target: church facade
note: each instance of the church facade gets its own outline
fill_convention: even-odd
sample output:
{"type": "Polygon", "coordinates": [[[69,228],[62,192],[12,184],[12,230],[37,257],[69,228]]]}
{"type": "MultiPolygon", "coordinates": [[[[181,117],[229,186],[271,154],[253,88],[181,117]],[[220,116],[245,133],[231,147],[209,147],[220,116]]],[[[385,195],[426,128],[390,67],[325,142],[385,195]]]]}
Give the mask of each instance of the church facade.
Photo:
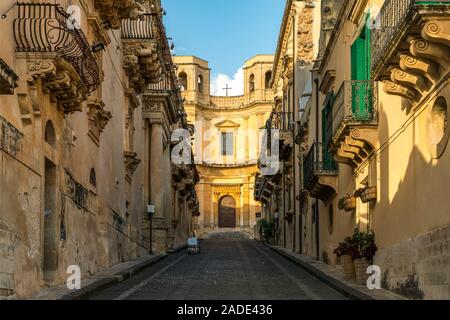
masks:
{"type": "Polygon", "coordinates": [[[194,149],[195,161],[201,179],[196,188],[200,205],[200,214],[195,225],[195,229],[200,237],[212,232],[227,230],[238,230],[245,231],[252,235],[261,212],[260,205],[253,197],[254,182],[258,167],[261,131],[270,115],[273,103],[273,93],[269,86],[269,81],[272,75],[273,55],[257,55],[244,63],[244,94],[240,96],[213,96],[210,92],[210,69],[207,61],[191,56],[178,56],[174,57],[185,103],[188,122],[195,127],[194,149]]]}

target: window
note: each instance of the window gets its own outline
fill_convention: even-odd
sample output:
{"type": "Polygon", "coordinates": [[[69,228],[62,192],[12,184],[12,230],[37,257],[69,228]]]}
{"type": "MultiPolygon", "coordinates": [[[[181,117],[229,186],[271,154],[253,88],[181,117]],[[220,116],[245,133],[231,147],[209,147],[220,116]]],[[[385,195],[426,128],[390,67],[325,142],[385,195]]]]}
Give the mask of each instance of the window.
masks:
{"type": "Polygon", "coordinates": [[[328,211],[328,223],[329,233],[331,234],[333,233],[334,223],[334,209],[333,204],[330,204],[328,211]]]}
{"type": "Polygon", "coordinates": [[[96,174],[95,170],[92,168],[90,171],[89,181],[92,186],[96,188],[97,187],[96,174]]]}
{"type": "Polygon", "coordinates": [[[198,77],[198,91],[201,93],[203,93],[203,77],[204,76],[200,75],[198,77]]]}
{"type": "Polygon", "coordinates": [[[54,148],[56,145],[56,135],[54,127],[52,121],[48,120],[46,124],[44,138],[47,143],[54,148]]]}
{"type": "Polygon", "coordinates": [[[188,90],[187,75],[185,72],[181,72],[179,75],[180,86],[182,91],[188,90]]]}
{"type": "Polygon", "coordinates": [[[233,133],[229,132],[222,132],[221,137],[221,150],[222,156],[229,156],[233,155],[233,140],[234,138],[233,133]]]}
{"type": "Polygon", "coordinates": [[[255,90],[255,76],[252,74],[251,73],[249,80],[249,89],[250,93],[254,92],[255,90]]]}
{"type": "Polygon", "coordinates": [[[268,89],[270,88],[270,83],[272,76],[272,70],[271,72],[270,70],[266,72],[265,77],[265,88],[268,89]]]}

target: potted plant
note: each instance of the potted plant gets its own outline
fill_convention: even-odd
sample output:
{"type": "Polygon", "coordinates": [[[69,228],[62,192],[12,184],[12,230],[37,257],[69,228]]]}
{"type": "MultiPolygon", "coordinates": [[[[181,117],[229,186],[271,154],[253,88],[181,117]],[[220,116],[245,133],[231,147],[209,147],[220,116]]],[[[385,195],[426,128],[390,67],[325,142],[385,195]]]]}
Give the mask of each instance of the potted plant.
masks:
{"type": "Polygon", "coordinates": [[[353,260],[358,253],[357,248],[354,243],[352,237],[346,237],[343,242],[339,243],[337,248],[333,252],[340,258],[342,266],[342,270],[345,278],[349,279],[353,279],[355,276],[355,270],[353,260]]]}
{"type": "Polygon", "coordinates": [[[352,239],[357,248],[357,253],[354,260],[356,280],[357,283],[362,285],[366,284],[367,279],[367,275],[366,271],[371,262],[371,261],[377,250],[377,247],[375,243],[375,235],[372,230],[366,233],[358,231],[360,229],[355,229],[352,239]]]}
{"type": "Polygon", "coordinates": [[[372,201],[376,201],[377,199],[377,188],[376,186],[370,187],[366,187],[368,186],[357,189],[354,193],[354,197],[359,197],[363,203],[367,203],[372,201]]]}
{"type": "Polygon", "coordinates": [[[274,224],[272,220],[269,220],[265,218],[263,219],[262,219],[258,222],[260,231],[261,236],[262,234],[263,239],[260,240],[265,240],[267,243],[273,236],[273,234],[274,224]]]}
{"type": "Polygon", "coordinates": [[[371,187],[367,187],[361,195],[360,197],[362,202],[365,203],[378,200],[377,199],[377,187],[375,186],[371,187]]]}
{"type": "Polygon", "coordinates": [[[356,198],[353,196],[347,195],[347,196],[340,199],[338,203],[338,208],[347,212],[354,211],[352,210],[356,209],[356,198]]]}

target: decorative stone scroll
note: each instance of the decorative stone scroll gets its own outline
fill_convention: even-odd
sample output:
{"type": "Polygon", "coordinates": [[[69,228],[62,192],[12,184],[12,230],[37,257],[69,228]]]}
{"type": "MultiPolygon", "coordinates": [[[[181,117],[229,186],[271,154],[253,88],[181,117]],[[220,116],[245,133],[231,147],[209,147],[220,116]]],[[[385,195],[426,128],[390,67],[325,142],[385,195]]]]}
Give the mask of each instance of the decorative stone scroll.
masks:
{"type": "Polygon", "coordinates": [[[410,102],[412,106],[419,104],[428,94],[436,84],[440,82],[448,73],[450,69],[450,27],[450,15],[446,14],[442,16],[440,13],[439,17],[433,18],[427,16],[423,18],[419,31],[409,35],[398,46],[396,57],[392,58],[390,62],[390,66],[383,76],[384,90],[388,94],[400,96],[410,102]],[[401,49],[408,48],[408,50],[401,49]]]}
{"type": "Polygon", "coordinates": [[[111,112],[105,110],[105,105],[103,101],[99,100],[90,100],[87,104],[88,111],[89,129],[88,135],[92,138],[94,142],[98,145],[100,140],[100,135],[103,131],[108,123],[112,118],[111,112]]]}
{"type": "Polygon", "coordinates": [[[147,2],[144,0],[95,0],[95,6],[98,10],[102,18],[106,23],[106,28],[115,29],[119,29],[121,26],[121,20],[126,19],[131,19],[133,20],[141,18],[145,12],[149,11],[146,4],[147,2]]]}
{"type": "Polygon", "coordinates": [[[33,84],[37,81],[35,80],[41,79],[44,92],[49,94],[51,101],[56,103],[58,110],[65,114],[69,114],[82,110],[82,102],[87,99],[87,95],[86,88],[80,78],[73,66],[64,59],[57,56],[52,60],[36,60],[32,61],[28,60],[28,83],[33,84]]]}
{"type": "Polygon", "coordinates": [[[130,183],[132,178],[132,177],[138,166],[141,162],[141,160],[137,157],[137,153],[135,152],[126,151],[124,154],[125,164],[126,174],[126,178],[130,183]]]}
{"type": "Polygon", "coordinates": [[[127,73],[129,80],[129,86],[138,92],[142,92],[146,85],[152,83],[157,83],[162,80],[163,73],[163,69],[159,52],[158,51],[158,46],[155,41],[154,43],[145,43],[134,44],[128,43],[124,44],[124,55],[123,66],[127,73]]]}

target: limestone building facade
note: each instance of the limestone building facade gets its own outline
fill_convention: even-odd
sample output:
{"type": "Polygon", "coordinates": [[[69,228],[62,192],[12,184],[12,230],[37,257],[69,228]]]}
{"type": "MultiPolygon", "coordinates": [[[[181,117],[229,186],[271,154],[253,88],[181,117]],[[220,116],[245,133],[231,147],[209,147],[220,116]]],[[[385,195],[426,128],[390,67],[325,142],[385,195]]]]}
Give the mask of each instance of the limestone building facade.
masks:
{"type": "Polygon", "coordinates": [[[0,12],[5,13],[1,21],[0,76],[0,296],[30,296],[43,288],[65,283],[67,266],[79,266],[83,277],[93,274],[118,263],[153,252],[168,252],[183,244],[192,232],[193,216],[198,215],[198,202],[194,188],[199,176],[194,165],[173,165],[170,156],[176,142],[172,142],[171,132],[178,128],[189,129],[163,23],[161,3],[157,0],[94,0],[22,1],[1,1],[0,12]],[[148,205],[155,205],[154,216],[150,220],[148,205]]]}
{"type": "Polygon", "coordinates": [[[257,55],[244,63],[244,94],[240,96],[214,96],[210,94],[210,69],[207,61],[191,56],[175,56],[174,60],[178,68],[177,72],[183,89],[182,93],[189,122],[195,129],[194,153],[196,165],[201,179],[196,187],[200,206],[200,214],[196,222],[196,230],[200,236],[219,230],[228,230],[233,229],[246,231],[253,235],[256,223],[261,211],[259,203],[253,199],[253,190],[255,178],[258,169],[260,129],[263,127],[271,112],[273,103],[273,93],[269,86],[269,81],[272,75],[273,55],[257,55]]]}
{"type": "MultiPolygon", "coordinates": [[[[299,117],[294,123],[294,142],[301,146],[294,156],[299,159],[295,178],[300,186],[296,191],[299,237],[295,241],[296,245],[290,245],[289,230],[283,231],[281,238],[288,237],[287,243],[279,242],[295,251],[334,265],[342,263],[333,252],[337,245],[357,227],[362,231],[374,231],[378,250],[371,262],[381,268],[382,286],[410,298],[423,299],[448,299],[450,295],[448,281],[450,229],[450,203],[445,192],[449,175],[448,125],[449,77],[450,68],[447,59],[449,48],[449,1],[415,1],[323,0],[310,2],[320,7],[320,39],[314,42],[318,48],[311,71],[309,96],[302,101],[301,96],[295,99],[299,117]]],[[[299,37],[298,46],[306,45],[299,37]]],[[[273,204],[271,197],[264,202],[273,204]]]]}

